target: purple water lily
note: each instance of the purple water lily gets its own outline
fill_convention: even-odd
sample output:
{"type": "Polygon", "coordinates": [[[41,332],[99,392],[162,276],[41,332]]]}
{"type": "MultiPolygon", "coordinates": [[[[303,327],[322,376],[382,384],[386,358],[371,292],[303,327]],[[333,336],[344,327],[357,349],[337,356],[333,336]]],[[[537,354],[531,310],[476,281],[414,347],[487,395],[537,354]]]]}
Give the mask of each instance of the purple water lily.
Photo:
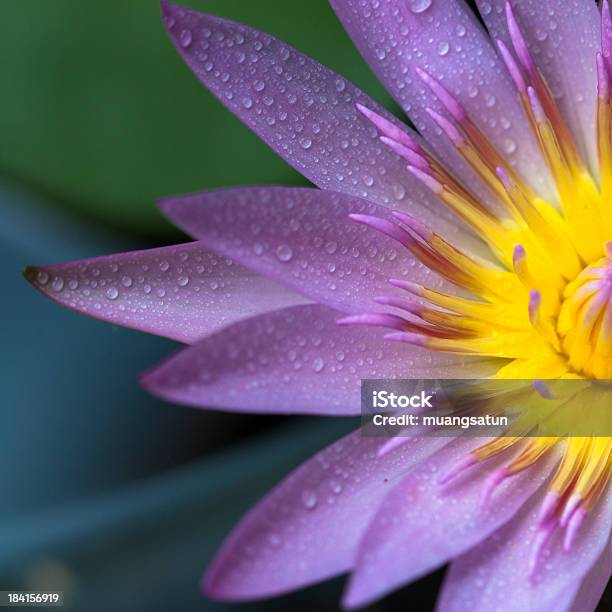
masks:
{"type": "MultiPolygon", "coordinates": [[[[419,130],[409,128],[346,80],[273,37],[243,25],[162,2],[163,19],[175,47],[198,78],[251,129],[319,188],[252,187],[189,195],[161,201],[161,210],[197,242],[58,265],[27,268],[26,277],[43,293],[63,305],[104,320],[179,340],[190,346],[144,376],[143,385],[154,394],[185,405],[251,412],[354,415],[359,413],[361,378],[560,378],[607,379],[612,377],[612,147],[611,132],[612,20],[607,0],[600,9],[591,0],[477,0],[486,31],[462,0],[331,0],[332,6],[367,61],[419,130]]],[[[204,592],[217,599],[242,600],[276,595],[350,571],[344,606],[358,608],[451,561],[439,602],[440,610],[593,610],[605,588],[612,568],[610,543],[612,439],[605,437],[402,438],[384,441],[355,432],[318,454],[293,473],[252,510],[229,537],[203,579],[204,592]]]]}

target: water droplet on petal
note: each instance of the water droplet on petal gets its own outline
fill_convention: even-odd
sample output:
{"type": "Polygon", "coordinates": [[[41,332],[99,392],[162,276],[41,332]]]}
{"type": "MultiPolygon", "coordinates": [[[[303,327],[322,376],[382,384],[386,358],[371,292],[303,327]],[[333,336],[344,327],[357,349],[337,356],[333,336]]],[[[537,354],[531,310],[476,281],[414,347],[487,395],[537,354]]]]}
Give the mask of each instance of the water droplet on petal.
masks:
{"type": "Polygon", "coordinates": [[[293,251],[289,245],[281,245],[276,249],[276,254],[279,260],[283,262],[288,262],[292,259],[293,255],[293,251]]]}
{"type": "Polygon", "coordinates": [[[282,539],[279,535],[275,533],[270,533],[267,538],[268,542],[272,547],[276,548],[280,547],[282,543],[282,539]]]}
{"type": "Polygon", "coordinates": [[[410,0],[409,6],[411,11],[416,14],[422,13],[428,9],[432,5],[432,0],[410,0]]]}
{"type": "Polygon", "coordinates": [[[179,36],[179,41],[182,47],[185,48],[189,47],[192,41],[192,35],[190,31],[191,30],[185,29],[183,30],[182,30],[179,36]]]}
{"type": "Polygon", "coordinates": [[[511,139],[506,139],[504,142],[504,150],[507,154],[511,154],[514,153],[517,149],[517,145],[515,141],[511,139]]]}
{"type": "Polygon", "coordinates": [[[317,498],[316,493],[310,490],[305,490],[302,494],[301,498],[303,503],[304,507],[310,510],[314,509],[317,504],[317,498]]]}
{"type": "Polygon", "coordinates": [[[446,41],[441,41],[438,45],[438,53],[440,56],[444,56],[448,54],[450,49],[450,44],[446,41]]]}
{"type": "Polygon", "coordinates": [[[117,289],[113,287],[112,287],[107,290],[106,295],[109,300],[114,300],[118,298],[119,293],[117,289]]]}

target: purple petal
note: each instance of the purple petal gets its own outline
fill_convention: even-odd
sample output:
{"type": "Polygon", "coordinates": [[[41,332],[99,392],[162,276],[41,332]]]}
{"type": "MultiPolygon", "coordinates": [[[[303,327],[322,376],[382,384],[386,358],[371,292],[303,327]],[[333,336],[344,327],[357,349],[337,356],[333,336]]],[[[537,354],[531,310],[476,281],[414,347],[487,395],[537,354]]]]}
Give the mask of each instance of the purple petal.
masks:
{"type": "Polygon", "coordinates": [[[574,599],[574,604],[569,612],[591,612],[596,610],[597,606],[605,591],[609,581],[612,576],[612,539],[608,543],[597,562],[593,565],[592,569],[582,581],[580,588],[574,599]]]}
{"type": "Polygon", "coordinates": [[[489,375],[494,371],[495,363],[483,360],[459,360],[456,355],[432,354],[425,350],[384,341],[379,330],[351,327],[341,327],[335,324],[341,313],[318,305],[295,307],[262,315],[230,326],[184,350],[143,377],[143,384],[151,392],[167,400],[196,407],[219,407],[227,410],[269,413],[287,413],[352,415],[360,413],[360,378],[472,378],[489,375]]]}
{"type": "Polygon", "coordinates": [[[169,199],[161,203],[162,210],[175,224],[214,251],[232,258],[255,271],[298,291],[315,301],[348,312],[386,309],[373,301],[374,296],[399,292],[388,283],[389,278],[399,277],[437,287],[451,288],[395,241],[350,219],[348,214],[363,213],[393,220],[390,210],[367,201],[337,193],[303,188],[263,187],[208,192],[169,199]]]}
{"type": "Polygon", "coordinates": [[[116,324],[190,343],[227,324],[261,313],[306,302],[304,298],[269,280],[255,274],[232,261],[209,252],[200,244],[195,242],[176,246],[119,254],[55,265],[29,267],[24,274],[34,286],[54,301],[84,314],[116,324]]]}
{"type": "Polygon", "coordinates": [[[162,2],[162,11],[168,32],[178,51],[199,80],[250,128],[295,168],[319,187],[362,197],[392,207],[410,208],[413,202],[422,203],[448,218],[448,214],[432,195],[407,172],[403,160],[379,141],[377,131],[366,117],[355,108],[360,103],[407,130],[397,119],[348,81],[271,36],[240,24],[162,2]]]}
{"type": "MultiPolygon", "coordinates": [[[[570,609],[580,589],[581,584],[590,571],[594,570],[593,580],[601,587],[604,580],[601,574],[610,573],[610,556],[609,541],[612,524],[612,496],[608,493],[582,527],[571,554],[564,553],[562,549],[562,533],[557,533],[548,544],[533,580],[529,581],[529,561],[532,554],[540,507],[543,497],[539,495],[521,511],[517,517],[481,544],[458,559],[453,563],[443,588],[439,609],[444,612],[459,612],[465,610],[480,612],[491,610],[550,610],[561,611],[570,609]],[[510,602],[508,593],[513,594],[510,602]],[[596,567],[598,561],[603,564],[596,567]]],[[[585,612],[593,609],[592,593],[586,601],[576,602],[576,609],[585,612]]]]}
{"type": "MultiPolygon", "coordinates": [[[[454,148],[426,111],[428,106],[445,115],[443,107],[417,75],[415,69],[420,68],[439,80],[456,98],[467,112],[507,159],[517,163],[517,167],[533,185],[552,193],[546,168],[517,99],[516,91],[489,38],[462,0],[425,1],[385,0],[378,2],[358,0],[331,0],[331,4],[367,62],[442,159],[465,181],[473,186],[478,184],[474,174],[458,156],[454,148]]],[[[480,195],[483,188],[475,188],[480,195]]]]}
{"type": "MultiPolygon", "coordinates": [[[[480,503],[485,488],[484,467],[476,465],[446,485],[440,485],[440,478],[457,466],[474,447],[482,444],[482,440],[472,438],[454,442],[416,470],[397,486],[385,499],[362,540],[355,570],[344,602],[350,607],[359,607],[381,597],[392,590],[431,571],[480,542],[511,518],[522,505],[542,484],[551,470],[552,460],[538,462],[534,467],[507,480],[499,486],[489,503],[481,510],[480,503]]],[[[501,464],[503,457],[488,461],[485,468],[501,464]]]]}
{"type": "Polygon", "coordinates": [[[398,478],[447,442],[441,439],[409,439],[401,448],[382,457],[377,457],[377,450],[381,443],[380,439],[364,437],[357,431],[332,445],[309,460],[280,484],[246,515],[225,543],[203,580],[203,587],[207,595],[224,600],[239,600],[273,596],[337,575],[350,569],[360,537],[382,498],[398,478]]]}
{"type": "MultiPolygon", "coordinates": [[[[588,0],[513,0],[512,7],[533,59],[547,80],[564,116],[572,130],[578,145],[592,169],[597,167],[595,119],[597,87],[596,68],[596,54],[600,49],[600,18],[596,2],[588,0]]],[[[512,49],[505,14],[505,0],[477,0],[477,5],[492,36],[503,41],[512,49]]]]}

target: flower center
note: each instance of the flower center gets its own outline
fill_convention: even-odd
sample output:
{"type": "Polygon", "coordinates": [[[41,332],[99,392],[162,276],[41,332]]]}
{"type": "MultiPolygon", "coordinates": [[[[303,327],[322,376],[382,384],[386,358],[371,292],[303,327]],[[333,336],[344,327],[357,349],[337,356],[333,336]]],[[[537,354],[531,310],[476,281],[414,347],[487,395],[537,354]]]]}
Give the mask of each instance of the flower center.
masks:
{"type": "MultiPolygon", "coordinates": [[[[394,212],[392,220],[353,214],[354,219],[388,235],[411,251],[416,258],[464,292],[460,296],[402,280],[389,279],[392,286],[405,290],[405,296],[380,296],[375,301],[391,310],[347,317],[340,323],[381,326],[393,330],[384,338],[440,351],[492,357],[506,361],[494,378],[527,380],[569,382],[565,379],[584,378],[585,387],[568,398],[545,393],[547,399],[564,405],[570,415],[589,409],[584,435],[554,433],[525,438],[526,432],[510,431],[474,450],[440,480],[442,485],[464,471],[503,453],[516,453],[503,467],[493,472],[483,491],[483,503],[488,503],[501,482],[527,469],[563,442],[562,456],[542,506],[529,572],[534,577],[543,548],[556,530],[564,530],[563,547],[570,551],[580,527],[605,490],[612,473],[612,437],[595,434],[594,414],[604,414],[603,422],[609,422],[609,397],[593,379],[612,379],[612,73],[612,59],[597,55],[598,92],[596,113],[599,177],[587,167],[549,88],[531,56],[510,5],[506,3],[506,15],[515,55],[501,41],[497,42],[556,188],[558,207],[541,198],[504,159],[442,83],[420,69],[417,73],[443,106],[445,115],[428,108],[427,112],[463,158],[498,199],[503,211],[490,211],[420,143],[392,123],[367,108],[357,107],[381,132],[381,141],[408,162],[408,169],[485,242],[496,261],[484,260],[461,250],[404,212],[394,212]]],[[[557,430],[562,431],[565,422],[555,414],[557,430]]],[[[538,411],[531,411],[536,422],[543,418],[538,411]]]]}
{"type": "Polygon", "coordinates": [[[562,349],[566,356],[573,371],[585,376],[600,379],[612,379],[612,241],[605,244],[605,256],[583,270],[576,279],[566,286],[557,323],[557,332],[561,339],[562,349]]]}

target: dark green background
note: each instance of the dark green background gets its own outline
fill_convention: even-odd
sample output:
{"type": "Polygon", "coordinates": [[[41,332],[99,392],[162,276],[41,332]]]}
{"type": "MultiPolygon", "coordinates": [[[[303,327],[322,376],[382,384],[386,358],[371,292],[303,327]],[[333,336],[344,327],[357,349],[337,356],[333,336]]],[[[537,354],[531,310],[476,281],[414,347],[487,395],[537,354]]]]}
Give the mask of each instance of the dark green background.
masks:
{"type": "MultiPolygon", "coordinates": [[[[159,196],[238,184],[269,183],[301,184],[304,180],[228,113],[199,83],[179,58],[162,26],[156,0],[23,0],[3,3],[0,51],[3,88],[0,118],[0,168],[6,176],[17,177],[47,194],[55,203],[97,221],[159,239],[175,235],[152,205],[159,196]]],[[[193,0],[191,7],[241,21],[280,37],[357,83],[382,101],[389,100],[353,47],[325,0],[193,0]]]]}

